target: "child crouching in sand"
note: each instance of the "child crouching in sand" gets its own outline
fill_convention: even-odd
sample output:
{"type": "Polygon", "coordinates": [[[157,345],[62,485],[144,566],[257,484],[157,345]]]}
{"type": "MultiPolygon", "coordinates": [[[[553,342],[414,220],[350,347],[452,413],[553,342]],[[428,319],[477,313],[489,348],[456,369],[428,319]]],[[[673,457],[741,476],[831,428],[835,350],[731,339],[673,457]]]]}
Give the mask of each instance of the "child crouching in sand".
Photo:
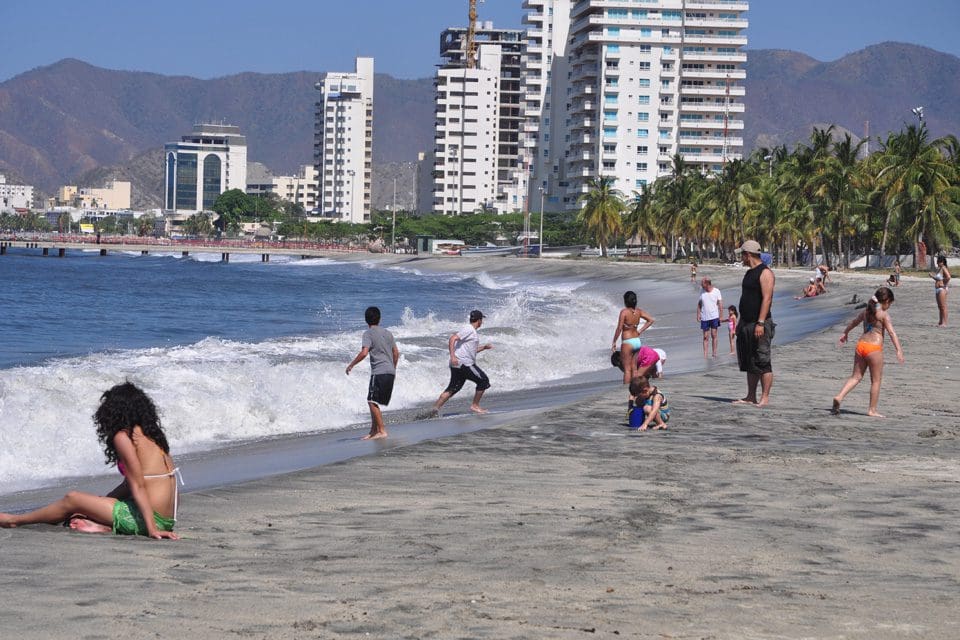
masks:
{"type": "Polygon", "coordinates": [[[871,380],[868,411],[866,415],[874,417],[885,417],[877,411],[883,368],[883,348],[884,332],[888,333],[895,348],[898,362],[903,363],[904,359],[900,343],[887,312],[894,301],[893,291],[886,287],[880,287],[871,299],[866,308],[848,324],[839,340],[841,346],[846,343],[849,332],[859,323],[863,322],[863,333],[856,345],[853,373],[833,400],[832,413],[839,416],[841,403],[848,393],[859,384],[865,372],[869,368],[871,380]]]}
{"type": "Polygon", "coordinates": [[[630,393],[635,398],[633,406],[630,411],[630,428],[640,431],[647,431],[652,423],[657,431],[666,429],[670,414],[670,408],[664,395],[657,387],[650,384],[648,376],[637,376],[630,382],[630,393]]]}

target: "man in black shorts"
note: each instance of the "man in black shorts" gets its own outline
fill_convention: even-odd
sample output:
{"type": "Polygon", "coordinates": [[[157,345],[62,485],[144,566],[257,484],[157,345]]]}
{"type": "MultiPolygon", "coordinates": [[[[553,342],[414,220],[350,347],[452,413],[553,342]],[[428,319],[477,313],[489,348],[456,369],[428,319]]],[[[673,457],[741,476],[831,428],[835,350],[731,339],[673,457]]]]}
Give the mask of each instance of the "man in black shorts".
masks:
{"type": "Polygon", "coordinates": [[[742,254],[742,262],[747,269],[742,282],[742,293],[739,305],[740,317],[736,332],[736,344],[738,360],[740,370],[747,373],[747,393],[745,397],[733,402],[737,404],[749,404],[762,407],[768,404],[773,381],[771,346],[775,331],[771,308],[775,284],[774,274],[761,259],[761,247],[756,241],[748,240],[736,251],[742,254]],[[757,386],[760,386],[761,396],[757,398],[757,386]]]}
{"type": "Polygon", "coordinates": [[[387,406],[391,399],[396,369],[400,354],[392,334],[379,326],[381,313],[378,307],[373,306],[366,309],[364,318],[369,328],[362,334],[362,349],[345,370],[348,376],[352,369],[369,354],[371,363],[371,372],[367,400],[371,415],[372,423],[371,430],[363,439],[379,439],[387,437],[382,415],[381,406],[387,406]]]}
{"type": "Polygon", "coordinates": [[[487,413],[479,404],[485,390],[491,386],[488,377],[476,364],[476,357],[479,352],[494,348],[492,344],[479,345],[479,336],[477,331],[482,324],[484,315],[478,310],[472,310],[469,316],[469,324],[449,338],[448,343],[451,376],[449,384],[434,404],[434,412],[438,413],[444,403],[461,389],[467,379],[476,384],[476,389],[470,410],[476,413],[487,413]]]}

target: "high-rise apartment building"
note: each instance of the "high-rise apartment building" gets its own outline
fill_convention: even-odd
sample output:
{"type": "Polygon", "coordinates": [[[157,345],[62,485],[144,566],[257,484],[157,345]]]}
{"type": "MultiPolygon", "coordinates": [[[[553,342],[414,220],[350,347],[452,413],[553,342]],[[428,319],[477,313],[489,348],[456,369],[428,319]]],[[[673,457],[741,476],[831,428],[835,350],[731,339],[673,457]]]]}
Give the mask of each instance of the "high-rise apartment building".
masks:
{"type": "Polygon", "coordinates": [[[237,126],[218,124],[197,124],[191,134],[183,136],[179,142],[165,144],[165,189],[164,210],[171,213],[193,213],[210,210],[219,195],[228,190],[246,188],[247,154],[246,140],[237,126]]]}
{"type": "Polygon", "coordinates": [[[28,209],[33,207],[34,191],[34,186],[26,185],[7,184],[5,174],[0,174],[0,213],[8,213],[18,209],[28,209]]]}
{"type": "Polygon", "coordinates": [[[317,215],[354,223],[363,223],[370,221],[372,193],[373,100],[374,86],[374,58],[357,57],[355,73],[327,72],[315,86],[321,95],[317,102],[314,136],[314,163],[319,183],[317,215]]]}
{"type": "Polygon", "coordinates": [[[520,134],[524,116],[522,102],[522,56],[524,45],[524,31],[496,29],[490,22],[479,24],[475,32],[477,58],[475,68],[468,68],[466,52],[467,28],[449,28],[441,36],[441,55],[444,60],[437,72],[435,144],[433,155],[433,211],[448,214],[463,214],[484,210],[502,213],[521,209],[526,188],[526,172],[521,169],[520,134]]]}
{"type": "Polygon", "coordinates": [[[528,84],[526,112],[541,115],[536,130],[532,121],[525,125],[531,135],[527,144],[535,144],[531,198],[541,185],[549,195],[549,209],[572,209],[592,178],[603,176],[615,177],[617,189],[628,195],[671,171],[671,157],[678,152],[691,165],[704,172],[720,171],[728,161],[742,157],[746,36],[748,0],[526,0],[528,32],[525,80],[528,84]],[[539,105],[532,98],[537,87],[543,97],[539,105]],[[558,38],[566,30],[566,51],[558,38]],[[565,111],[561,117],[558,106],[561,102],[565,111]]]}

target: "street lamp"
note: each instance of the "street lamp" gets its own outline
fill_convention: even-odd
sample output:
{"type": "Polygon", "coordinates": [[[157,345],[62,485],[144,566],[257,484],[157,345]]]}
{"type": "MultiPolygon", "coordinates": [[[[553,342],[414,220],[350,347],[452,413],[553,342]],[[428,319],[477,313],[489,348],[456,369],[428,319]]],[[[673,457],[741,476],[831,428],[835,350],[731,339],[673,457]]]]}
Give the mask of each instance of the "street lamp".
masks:
{"type": "Polygon", "coordinates": [[[769,163],[769,177],[772,178],[772,167],[774,159],[773,155],[766,155],[763,159],[769,163]]]}
{"type": "MultiPolygon", "coordinates": [[[[355,170],[349,169],[347,172],[350,179],[349,198],[348,202],[349,204],[348,213],[352,220],[353,210],[354,196],[353,192],[354,188],[354,182],[355,170]]],[[[341,219],[343,216],[342,211],[341,213],[341,219]]]]}
{"type": "Polygon", "coordinates": [[[539,241],[539,257],[542,258],[544,251],[543,226],[544,220],[544,199],[545,189],[543,185],[539,186],[540,198],[540,227],[538,239],[539,241]]]}
{"type": "Polygon", "coordinates": [[[913,114],[917,116],[921,125],[923,123],[924,113],[924,106],[919,106],[912,109],[911,110],[913,114]]]}

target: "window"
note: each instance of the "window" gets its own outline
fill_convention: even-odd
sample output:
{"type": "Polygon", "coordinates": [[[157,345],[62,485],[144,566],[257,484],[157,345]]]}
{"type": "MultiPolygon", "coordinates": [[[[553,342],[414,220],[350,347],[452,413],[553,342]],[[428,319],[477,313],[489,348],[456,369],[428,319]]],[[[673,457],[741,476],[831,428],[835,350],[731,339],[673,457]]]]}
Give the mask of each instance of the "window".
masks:
{"type": "Polygon", "coordinates": [[[193,153],[178,153],[176,164],[176,209],[197,210],[197,155],[193,153]]]}
{"type": "Polygon", "coordinates": [[[216,154],[209,154],[205,156],[203,164],[203,184],[202,188],[203,198],[203,209],[211,209],[218,196],[221,194],[221,160],[216,154]]]}
{"type": "Polygon", "coordinates": [[[652,35],[652,30],[649,28],[642,28],[641,27],[640,32],[641,37],[646,38],[650,38],[652,35]]]}
{"type": "Polygon", "coordinates": [[[648,95],[643,95],[639,96],[639,104],[642,105],[649,105],[650,103],[650,96],[648,95]]]}
{"type": "Polygon", "coordinates": [[[608,122],[617,120],[617,111],[604,111],[604,120],[608,122]]]}
{"type": "Polygon", "coordinates": [[[606,34],[609,36],[613,36],[615,37],[620,35],[620,28],[618,27],[607,27],[606,30],[606,34]]]}
{"type": "Polygon", "coordinates": [[[639,139],[640,138],[647,138],[649,135],[649,130],[647,129],[638,129],[637,131],[639,139]]]}
{"type": "Polygon", "coordinates": [[[604,127],[603,131],[604,137],[608,138],[615,137],[617,131],[616,127],[604,127]]]}
{"type": "Polygon", "coordinates": [[[649,79],[639,79],[638,82],[638,86],[641,88],[648,88],[652,85],[649,79]]]}
{"type": "Polygon", "coordinates": [[[637,154],[640,155],[645,155],[648,153],[649,147],[645,145],[639,145],[637,148],[637,154]]]}
{"type": "Polygon", "coordinates": [[[639,63],[639,69],[642,71],[649,71],[651,68],[651,63],[649,62],[644,61],[639,63]]]}
{"type": "Polygon", "coordinates": [[[647,112],[639,112],[638,115],[638,120],[641,122],[648,122],[649,120],[649,113],[647,112]]]}

